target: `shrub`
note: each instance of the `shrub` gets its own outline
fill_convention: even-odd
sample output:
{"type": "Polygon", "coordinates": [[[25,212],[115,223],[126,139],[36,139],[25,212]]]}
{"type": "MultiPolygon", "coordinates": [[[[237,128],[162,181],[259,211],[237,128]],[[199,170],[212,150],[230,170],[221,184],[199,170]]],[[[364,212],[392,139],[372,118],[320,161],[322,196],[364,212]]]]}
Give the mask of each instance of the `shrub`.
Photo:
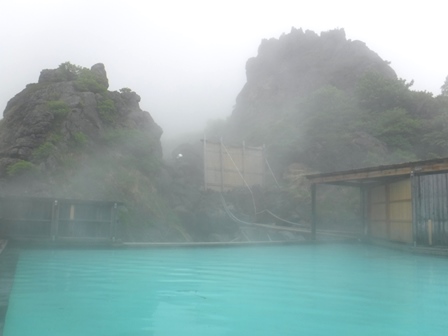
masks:
{"type": "Polygon", "coordinates": [[[22,160],[19,160],[19,161],[12,165],[11,165],[7,168],[7,172],[8,176],[13,177],[17,176],[22,175],[25,173],[34,172],[37,168],[35,165],[30,162],[22,160]]]}
{"type": "Polygon", "coordinates": [[[54,152],[56,148],[51,142],[47,141],[36,149],[33,153],[33,158],[36,160],[43,160],[45,159],[54,152]]]}
{"type": "Polygon", "coordinates": [[[82,132],[77,132],[73,134],[72,139],[72,146],[76,148],[84,148],[88,141],[88,137],[82,132]]]}
{"type": "Polygon", "coordinates": [[[76,65],[69,62],[66,62],[59,65],[58,69],[64,72],[69,73],[72,75],[79,75],[81,71],[84,71],[89,69],[76,65]]]}
{"type": "Polygon", "coordinates": [[[97,75],[90,70],[85,68],[81,70],[74,84],[75,88],[79,91],[85,92],[104,93],[108,90],[107,89],[103,84],[98,81],[98,79],[97,75]]]}
{"type": "Polygon", "coordinates": [[[49,142],[53,144],[56,145],[61,142],[62,136],[54,133],[50,135],[48,139],[48,143],[49,142]]]}
{"type": "Polygon", "coordinates": [[[112,123],[116,117],[117,116],[117,112],[114,101],[108,98],[100,101],[97,106],[99,115],[102,120],[106,122],[112,123]]]}
{"type": "Polygon", "coordinates": [[[48,101],[47,104],[49,110],[54,114],[55,118],[60,118],[64,117],[70,112],[70,108],[69,107],[64,101],[59,100],[55,100],[53,101],[48,101]]]}

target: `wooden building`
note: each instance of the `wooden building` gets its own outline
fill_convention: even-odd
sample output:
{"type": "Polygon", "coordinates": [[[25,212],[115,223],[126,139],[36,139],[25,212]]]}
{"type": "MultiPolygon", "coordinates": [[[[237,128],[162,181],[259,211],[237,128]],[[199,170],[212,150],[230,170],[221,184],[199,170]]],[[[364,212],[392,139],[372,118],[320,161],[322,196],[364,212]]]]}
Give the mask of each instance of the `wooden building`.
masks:
{"type": "Polygon", "coordinates": [[[318,225],[316,195],[319,185],[328,184],[355,187],[360,189],[361,207],[361,224],[364,228],[365,235],[370,238],[423,246],[448,246],[448,158],[438,159],[343,171],[310,175],[306,176],[311,183],[312,205],[312,229],[314,236],[318,225]]]}
{"type": "Polygon", "coordinates": [[[47,239],[55,241],[72,240],[114,241],[117,235],[117,208],[120,203],[116,202],[49,198],[17,197],[0,197],[0,237],[16,239],[47,239]]]}

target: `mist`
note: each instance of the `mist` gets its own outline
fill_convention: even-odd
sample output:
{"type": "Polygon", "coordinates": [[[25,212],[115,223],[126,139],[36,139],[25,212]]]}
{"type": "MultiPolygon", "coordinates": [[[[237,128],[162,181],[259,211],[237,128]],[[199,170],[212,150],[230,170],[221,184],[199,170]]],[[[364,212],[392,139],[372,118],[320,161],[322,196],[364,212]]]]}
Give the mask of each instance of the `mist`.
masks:
{"type": "Polygon", "coordinates": [[[186,133],[201,132],[209,119],[225,118],[231,114],[237,96],[245,83],[245,64],[248,59],[257,55],[257,49],[262,39],[277,38],[294,27],[313,30],[319,32],[336,28],[344,28],[349,39],[359,39],[391,64],[399,76],[407,80],[414,80],[413,90],[425,90],[437,95],[448,72],[446,63],[448,49],[440,47],[445,35],[441,27],[445,19],[438,1],[426,1],[424,7],[400,1],[396,2],[376,1],[374,7],[352,1],[342,1],[336,4],[331,1],[322,1],[311,3],[284,0],[280,1],[211,3],[206,1],[171,1],[144,4],[139,1],[120,2],[116,1],[64,1],[46,0],[38,1],[22,0],[0,4],[0,71],[2,78],[0,94],[0,107],[3,111],[8,101],[29,83],[35,82],[42,68],[54,68],[66,61],[88,67],[99,62],[105,63],[112,91],[128,86],[140,95],[142,109],[148,111],[164,131],[162,142],[186,133]]]}

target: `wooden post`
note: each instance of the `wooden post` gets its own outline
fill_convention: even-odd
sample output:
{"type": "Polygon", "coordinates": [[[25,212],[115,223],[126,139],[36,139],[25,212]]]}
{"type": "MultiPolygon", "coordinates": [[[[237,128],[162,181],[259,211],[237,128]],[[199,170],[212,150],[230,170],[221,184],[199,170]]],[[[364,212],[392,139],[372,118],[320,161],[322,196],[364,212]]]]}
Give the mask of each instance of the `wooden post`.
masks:
{"type": "Polygon", "coordinates": [[[112,242],[115,242],[116,236],[116,217],[117,203],[114,203],[114,204],[111,210],[110,230],[110,238],[112,242]]]}
{"type": "Polygon", "coordinates": [[[74,220],[75,211],[75,207],[74,204],[71,204],[70,209],[70,220],[74,220]]]}
{"type": "Polygon", "coordinates": [[[312,240],[316,240],[316,231],[317,221],[316,202],[316,185],[314,182],[311,186],[311,200],[312,212],[311,221],[312,219],[311,228],[311,238],[312,240]]]}
{"type": "Polygon", "coordinates": [[[54,200],[52,207],[51,229],[51,237],[53,241],[55,241],[58,235],[59,216],[59,212],[58,201],[56,200],[54,200]]]}
{"type": "Polygon", "coordinates": [[[385,186],[385,197],[386,205],[385,203],[386,209],[386,235],[388,240],[390,240],[391,223],[390,222],[390,186],[391,185],[387,184],[385,186]]]}
{"type": "Polygon", "coordinates": [[[420,180],[419,175],[415,175],[414,171],[412,171],[410,176],[411,182],[411,195],[412,217],[412,237],[414,246],[417,246],[418,220],[420,213],[420,180]]]}
{"type": "Polygon", "coordinates": [[[361,206],[360,211],[361,223],[363,231],[364,237],[367,237],[367,232],[368,232],[367,228],[367,224],[366,207],[367,206],[366,201],[367,197],[366,196],[366,189],[364,185],[361,185],[360,190],[360,197],[361,199],[360,208],[361,206]]]}
{"type": "Polygon", "coordinates": [[[427,222],[428,236],[428,243],[431,247],[432,243],[432,238],[433,228],[432,221],[430,218],[427,222]]]}
{"type": "Polygon", "coordinates": [[[262,169],[262,186],[265,186],[266,184],[266,171],[265,167],[266,157],[265,148],[265,144],[263,144],[262,149],[262,165],[261,163],[262,169]]]}
{"type": "Polygon", "coordinates": [[[245,168],[245,155],[246,157],[245,148],[245,143],[243,140],[242,147],[242,175],[244,180],[246,179],[245,168]]]}
{"type": "Polygon", "coordinates": [[[224,167],[223,150],[223,141],[221,137],[220,142],[220,159],[221,177],[221,185],[220,187],[222,193],[224,190],[224,167]]]}
{"type": "Polygon", "coordinates": [[[71,203],[70,207],[69,220],[70,218],[69,224],[68,236],[74,237],[75,235],[76,230],[74,218],[75,218],[75,205],[71,203]]]}
{"type": "Polygon", "coordinates": [[[204,166],[203,164],[204,174],[204,189],[206,192],[207,188],[207,151],[207,142],[206,135],[204,132],[203,151],[203,160],[204,166]]]}

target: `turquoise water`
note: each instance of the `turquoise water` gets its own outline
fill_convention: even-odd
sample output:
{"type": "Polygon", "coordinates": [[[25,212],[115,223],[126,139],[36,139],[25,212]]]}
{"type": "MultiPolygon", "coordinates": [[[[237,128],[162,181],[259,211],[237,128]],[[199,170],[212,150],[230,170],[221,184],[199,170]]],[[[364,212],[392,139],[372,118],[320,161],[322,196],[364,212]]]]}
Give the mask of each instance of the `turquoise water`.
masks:
{"type": "Polygon", "coordinates": [[[444,335],[448,329],[448,259],[419,256],[378,248],[359,245],[305,245],[297,246],[124,250],[26,250],[21,252],[4,327],[4,336],[47,335],[277,335],[444,335]]]}

